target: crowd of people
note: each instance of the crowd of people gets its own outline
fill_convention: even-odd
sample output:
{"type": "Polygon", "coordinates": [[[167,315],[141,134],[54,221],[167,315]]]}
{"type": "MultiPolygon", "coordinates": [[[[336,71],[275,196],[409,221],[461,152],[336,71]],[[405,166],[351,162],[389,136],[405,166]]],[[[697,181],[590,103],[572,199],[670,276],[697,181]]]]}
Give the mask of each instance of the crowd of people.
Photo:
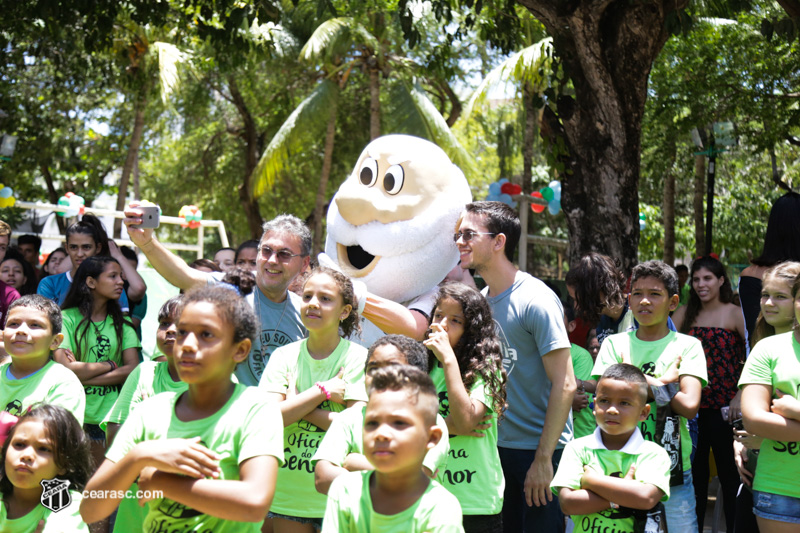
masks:
{"type": "Polygon", "coordinates": [[[800,487],[797,483],[800,429],[800,195],[788,193],[773,206],[763,252],[743,274],[736,295],[724,265],[714,256],[699,257],[679,271],[660,261],[645,261],[625,275],[612,258],[590,252],[568,271],[564,300],[558,288],[517,269],[513,260],[522,230],[515,210],[499,202],[468,203],[453,235],[459,254],[459,267],[441,283],[436,299],[416,301],[410,309],[358,293],[351,280],[334,268],[312,264],[310,230],[296,217],[285,214],[265,223],[262,237],[188,264],[167,250],[141,222],[142,212],[134,202],[125,213],[129,236],[151,265],[182,293],[160,306],[153,358],[141,361],[141,327],[149,296],[133,250],[116,246],[97,218],[87,214],[66,229],[66,243],[39,265],[40,238],[25,234],[11,247],[11,228],[0,222],[0,315],[4,360],[0,366],[0,499],[0,531],[269,532],[281,533],[346,532],[621,532],[703,531],[712,465],[719,476],[727,531],[778,533],[800,529],[800,487]],[[369,345],[359,337],[363,320],[372,320],[387,334],[369,345]]]}

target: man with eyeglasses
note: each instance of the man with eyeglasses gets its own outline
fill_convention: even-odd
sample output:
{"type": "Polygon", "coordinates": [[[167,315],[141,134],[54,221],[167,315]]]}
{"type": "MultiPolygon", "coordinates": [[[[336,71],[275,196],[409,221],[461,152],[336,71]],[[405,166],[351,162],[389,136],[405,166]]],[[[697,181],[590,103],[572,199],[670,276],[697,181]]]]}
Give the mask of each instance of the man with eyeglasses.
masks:
{"type": "Polygon", "coordinates": [[[501,202],[474,202],[466,206],[454,235],[463,268],[475,268],[488,285],[483,291],[492,309],[497,335],[503,351],[503,364],[508,376],[506,387],[508,408],[498,428],[498,446],[506,483],[503,510],[503,526],[505,532],[564,532],[564,517],[549,487],[566,443],[573,437],[569,414],[576,385],[570,357],[570,344],[564,324],[562,305],[554,293],[539,280],[517,269],[512,260],[521,233],[520,222],[514,210],[501,202]]]}
{"type": "MultiPolygon", "coordinates": [[[[237,366],[235,373],[240,383],[252,386],[257,386],[271,354],[276,348],[304,338],[306,332],[300,320],[300,297],[287,290],[295,277],[309,265],[312,239],[310,231],[304,223],[295,216],[283,214],[265,223],[257,254],[255,276],[257,289],[245,297],[253,307],[261,329],[247,360],[237,366]]],[[[206,273],[191,268],[179,257],[173,254],[157,241],[151,230],[135,227],[141,223],[142,212],[138,208],[139,204],[135,202],[129,205],[124,221],[131,239],[143,252],[153,267],[169,282],[179,288],[186,290],[196,286],[220,283],[225,273],[206,273]]]]}

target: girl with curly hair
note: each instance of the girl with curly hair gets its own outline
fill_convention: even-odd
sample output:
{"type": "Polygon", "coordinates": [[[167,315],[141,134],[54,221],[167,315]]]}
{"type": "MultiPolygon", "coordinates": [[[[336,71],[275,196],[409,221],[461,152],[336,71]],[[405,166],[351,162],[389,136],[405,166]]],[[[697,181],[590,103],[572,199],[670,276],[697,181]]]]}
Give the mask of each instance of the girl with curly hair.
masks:
{"type": "Polygon", "coordinates": [[[260,389],[279,402],[285,428],[284,442],[286,465],[279,470],[275,496],[270,513],[276,533],[293,532],[310,532],[319,528],[325,511],[326,497],[315,490],[314,467],[311,460],[330,425],[339,412],[367,399],[364,383],[364,366],[367,350],[345,338],[359,329],[357,305],[352,283],[341,272],[318,266],[303,284],[300,311],[301,320],[308,332],[308,338],[277,348],[271,356],[259,385],[260,389]]]}
{"type": "Polygon", "coordinates": [[[502,502],[504,490],[504,480],[497,447],[497,422],[505,407],[505,383],[506,377],[490,308],[484,297],[476,289],[457,282],[442,285],[430,322],[428,337],[424,342],[436,358],[430,373],[439,394],[440,413],[446,420],[449,431],[453,435],[450,440],[450,457],[445,472],[440,475],[442,484],[459,498],[464,516],[463,523],[466,533],[477,531],[502,531],[502,502]]]}

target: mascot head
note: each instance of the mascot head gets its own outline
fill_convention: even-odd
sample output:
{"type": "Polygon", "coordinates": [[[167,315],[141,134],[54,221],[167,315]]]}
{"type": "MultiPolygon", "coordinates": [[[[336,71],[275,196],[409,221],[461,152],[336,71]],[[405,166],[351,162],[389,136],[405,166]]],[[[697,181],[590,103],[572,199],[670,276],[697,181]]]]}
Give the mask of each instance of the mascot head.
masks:
{"type": "Polygon", "coordinates": [[[374,140],[364,149],[352,173],[340,187],[329,207],[326,246],[326,252],[348,276],[363,281],[371,293],[398,302],[406,302],[435,287],[458,261],[458,252],[452,238],[456,222],[466,203],[472,201],[469,187],[461,170],[453,164],[443,150],[427,140],[405,135],[388,135],[374,140]]]}

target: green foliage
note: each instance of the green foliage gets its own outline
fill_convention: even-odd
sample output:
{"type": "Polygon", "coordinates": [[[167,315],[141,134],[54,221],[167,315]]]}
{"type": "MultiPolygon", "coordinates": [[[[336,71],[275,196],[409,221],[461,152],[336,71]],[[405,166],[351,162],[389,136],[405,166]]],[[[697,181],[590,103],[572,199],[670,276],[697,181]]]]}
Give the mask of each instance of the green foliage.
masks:
{"type": "MultiPolygon", "coordinates": [[[[713,249],[730,262],[746,264],[750,256],[759,254],[771,203],[782,193],[772,180],[770,153],[775,153],[778,170],[786,183],[800,183],[800,148],[789,142],[800,135],[800,99],[796,95],[800,80],[800,65],[797,61],[798,44],[775,39],[768,41],[759,33],[761,16],[777,12],[767,10],[740,14],[733,20],[697,19],[686,35],[669,41],[652,69],[643,132],[640,204],[661,205],[663,201],[663,179],[668,172],[676,178],[676,258],[691,256],[694,249],[693,210],[692,200],[695,153],[701,150],[692,143],[690,132],[695,127],[706,134],[706,149],[713,122],[728,121],[734,122],[738,145],[717,158],[714,210],[713,249]]],[[[640,258],[659,257],[658,246],[663,233],[660,209],[654,208],[640,242],[640,258]]]]}

